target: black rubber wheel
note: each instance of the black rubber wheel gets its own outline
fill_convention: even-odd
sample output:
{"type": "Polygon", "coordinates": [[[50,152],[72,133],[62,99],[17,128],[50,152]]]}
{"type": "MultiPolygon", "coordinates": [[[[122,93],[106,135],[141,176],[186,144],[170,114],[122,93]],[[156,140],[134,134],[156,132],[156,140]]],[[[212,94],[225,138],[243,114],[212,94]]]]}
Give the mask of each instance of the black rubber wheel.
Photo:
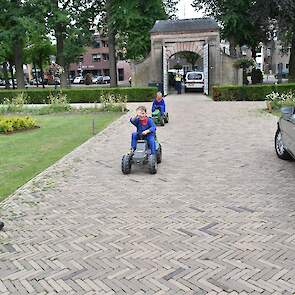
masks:
{"type": "Polygon", "coordinates": [[[161,116],[160,121],[160,125],[163,126],[165,125],[165,118],[164,120],[163,116],[161,116]]]}
{"type": "Polygon", "coordinates": [[[158,164],[162,162],[162,148],[160,143],[159,146],[159,147],[157,151],[157,162],[158,164]]]}
{"type": "Polygon", "coordinates": [[[4,226],[4,224],[1,220],[0,222],[0,230],[2,230],[4,226]]]}
{"type": "Polygon", "coordinates": [[[150,174],[156,174],[157,172],[157,157],[154,155],[150,155],[148,159],[148,165],[150,174]]]}
{"type": "Polygon", "coordinates": [[[130,174],[131,172],[131,158],[129,154],[127,154],[123,156],[121,165],[122,173],[125,174],[130,174]]]}
{"type": "Polygon", "coordinates": [[[285,148],[284,145],[281,132],[278,128],[275,135],[275,148],[277,156],[281,159],[286,160],[292,160],[292,158],[291,156],[285,148]]]}

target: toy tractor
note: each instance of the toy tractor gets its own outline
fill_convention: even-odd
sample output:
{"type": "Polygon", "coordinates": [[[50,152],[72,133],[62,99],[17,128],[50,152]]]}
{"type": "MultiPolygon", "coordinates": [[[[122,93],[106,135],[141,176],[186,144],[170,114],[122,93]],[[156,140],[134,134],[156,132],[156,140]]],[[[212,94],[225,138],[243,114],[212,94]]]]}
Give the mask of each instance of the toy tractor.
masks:
{"type": "Polygon", "coordinates": [[[164,126],[166,122],[167,124],[169,121],[169,117],[168,113],[165,113],[161,115],[160,109],[155,109],[155,110],[152,114],[152,118],[155,124],[157,125],[164,126]]]}
{"type": "Polygon", "coordinates": [[[150,174],[156,174],[157,172],[157,166],[162,160],[162,149],[161,145],[155,137],[156,145],[156,155],[152,155],[151,152],[150,148],[148,146],[147,140],[145,140],[143,136],[139,136],[140,139],[137,140],[137,145],[136,150],[132,153],[127,154],[123,156],[122,160],[121,167],[123,174],[130,174],[132,165],[133,164],[141,166],[148,165],[148,167],[150,174]]]}

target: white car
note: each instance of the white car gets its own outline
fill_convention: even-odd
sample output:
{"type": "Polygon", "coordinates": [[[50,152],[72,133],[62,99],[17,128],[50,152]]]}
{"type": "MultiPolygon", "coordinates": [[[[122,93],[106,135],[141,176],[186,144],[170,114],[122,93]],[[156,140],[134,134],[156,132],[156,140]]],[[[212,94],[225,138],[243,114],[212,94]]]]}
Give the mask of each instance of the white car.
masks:
{"type": "Polygon", "coordinates": [[[78,76],[74,78],[73,83],[74,84],[83,84],[84,82],[84,78],[82,76],[78,76]]]}
{"type": "Polygon", "coordinates": [[[190,90],[203,90],[204,88],[204,76],[203,72],[199,72],[193,71],[195,72],[187,72],[185,79],[185,92],[187,92],[190,90]]]}
{"type": "Polygon", "coordinates": [[[103,84],[109,84],[111,80],[110,76],[104,76],[103,79],[103,84]]]}
{"type": "Polygon", "coordinates": [[[92,82],[93,84],[97,84],[102,83],[103,79],[103,76],[95,76],[94,78],[93,76],[92,82]]]}

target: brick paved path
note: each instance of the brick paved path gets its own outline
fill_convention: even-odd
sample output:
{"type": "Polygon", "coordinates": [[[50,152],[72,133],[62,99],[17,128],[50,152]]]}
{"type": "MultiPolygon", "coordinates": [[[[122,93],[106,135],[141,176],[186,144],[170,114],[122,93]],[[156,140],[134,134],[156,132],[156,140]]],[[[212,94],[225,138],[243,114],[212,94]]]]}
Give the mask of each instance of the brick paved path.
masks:
{"type": "Polygon", "coordinates": [[[129,147],[130,127],[126,116],[66,157],[20,190],[17,194],[2,205],[1,214],[6,224],[6,231],[0,234],[0,294],[230,294],[295,294],[295,199],[294,186],[295,164],[278,160],[273,150],[273,138],[277,118],[259,113],[257,109],[265,105],[260,103],[215,103],[198,96],[171,96],[168,100],[171,122],[165,128],[159,128],[158,135],[164,149],[164,159],[156,176],[151,176],[147,172],[139,170],[129,176],[122,175],[120,169],[121,156],[129,147]]]}

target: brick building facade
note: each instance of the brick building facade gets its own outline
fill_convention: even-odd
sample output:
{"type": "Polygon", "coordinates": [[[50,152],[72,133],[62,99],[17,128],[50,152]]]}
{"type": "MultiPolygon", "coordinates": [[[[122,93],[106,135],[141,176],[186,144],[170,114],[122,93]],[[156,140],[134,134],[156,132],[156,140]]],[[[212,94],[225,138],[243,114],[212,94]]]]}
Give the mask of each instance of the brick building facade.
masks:
{"type": "MultiPolygon", "coordinates": [[[[84,77],[87,73],[91,73],[94,76],[110,76],[109,54],[109,50],[107,40],[100,37],[98,33],[94,34],[91,47],[87,47],[83,55],[81,55],[79,61],[75,63],[70,64],[70,75],[73,77],[83,75],[84,77]]],[[[118,81],[127,83],[129,78],[131,74],[131,68],[128,62],[120,59],[117,63],[118,74],[117,72],[118,81]]]]}

